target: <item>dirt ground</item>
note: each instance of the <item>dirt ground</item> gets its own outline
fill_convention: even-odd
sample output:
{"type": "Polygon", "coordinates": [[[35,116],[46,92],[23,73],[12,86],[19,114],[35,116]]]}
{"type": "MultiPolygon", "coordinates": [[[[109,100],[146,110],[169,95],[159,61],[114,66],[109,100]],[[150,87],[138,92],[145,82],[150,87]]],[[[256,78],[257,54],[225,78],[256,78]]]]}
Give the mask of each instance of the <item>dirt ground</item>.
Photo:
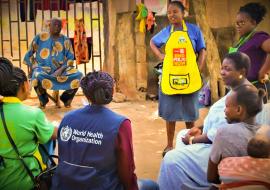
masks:
{"type": "MultiPolygon", "coordinates": [[[[148,178],[156,180],[158,175],[160,164],[162,158],[161,154],[166,144],[166,138],[165,121],[158,117],[158,113],[157,111],[158,105],[158,101],[137,101],[133,102],[129,102],[117,103],[112,102],[109,106],[114,111],[124,115],[128,117],[132,121],[133,139],[134,153],[136,169],[136,173],[139,178],[148,178]]],[[[50,121],[58,121],[60,122],[65,113],[73,109],[76,109],[83,106],[84,96],[76,96],[73,102],[72,107],[68,109],[63,106],[63,104],[61,108],[56,108],[53,102],[50,101],[44,111],[50,121]]],[[[198,121],[196,121],[196,125],[202,124],[204,118],[208,111],[207,107],[200,109],[200,117],[198,121]]],[[[32,98],[25,101],[26,104],[34,106],[38,106],[38,101],[36,98],[32,98]]],[[[178,122],[176,128],[176,133],[185,127],[183,122],[178,122]]]]}

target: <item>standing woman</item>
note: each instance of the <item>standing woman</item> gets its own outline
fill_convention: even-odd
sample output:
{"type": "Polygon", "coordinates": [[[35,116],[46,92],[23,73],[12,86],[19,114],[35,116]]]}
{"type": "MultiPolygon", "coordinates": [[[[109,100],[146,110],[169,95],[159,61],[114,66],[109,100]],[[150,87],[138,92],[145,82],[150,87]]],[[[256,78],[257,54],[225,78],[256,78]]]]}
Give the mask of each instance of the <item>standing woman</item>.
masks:
{"type": "Polygon", "coordinates": [[[200,29],[195,25],[187,23],[183,20],[184,12],[184,7],[182,3],[178,1],[174,1],[169,3],[167,15],[171,24],[162,30],[151,39],[150,46],[156,56],[163,61],[162,77],[159,94],[159,116],[163,118],[166,122],[167,136],[167,146],[163,152],[163,156],[170,150],[173,148],[173,143],[176,121],[185,121],[186,127],[188,128],[192,128],[199,115],[198,109],[197,98],[199,89],[202,87],[202,81],[200,73],[205,65],[205,61],[206,53],[204,40],[200,29]],[[165,54],[161,52],[160,48],[165,44],[165,54]]]}
{"type": "Polygon", "coordinates": [[[270,85],[269,81],[264,81],[268,76],[270,69],[270,36],[265,32],[260,31],[256,31],[256,28],[263,19],[266,13],[266,7],[258,3],[248,3],[240,8],[236,18],[236,29],[240,36],[240,40],[238,42],[235,46],[230,48],[229,52],[233,52],[238,51],[242,52],[246,54],[250,57],[251,63],[251,67],[247,77],[247,79],[251,82],[258,88],[262,88],[270,92],[270,85]],[[263,83],[265,82],[266,86],[263,83]]]}

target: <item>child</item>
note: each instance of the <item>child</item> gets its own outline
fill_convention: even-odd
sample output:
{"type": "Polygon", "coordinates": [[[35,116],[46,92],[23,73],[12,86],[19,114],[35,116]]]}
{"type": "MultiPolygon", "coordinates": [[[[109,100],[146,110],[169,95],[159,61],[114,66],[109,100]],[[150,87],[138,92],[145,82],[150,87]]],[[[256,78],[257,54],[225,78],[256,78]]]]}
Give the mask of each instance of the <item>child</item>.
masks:
{"type": "Polygon", "coordinates": [[[219,175],[221,180],[224,184],[232,182],[241,181],[256,181],[268,183],[270,182],[270,126],[262,126],[258,131],[255,136],[249,141],[247,149],[248,156],[240,157],[231,157],[223,159],[220,163],[218,167],[219,175]]]}
{"type": "Polygon", "coordinates": [[[222,159],[229,157],[236,157],[247,156],[247,148],[248,142],[255,134],[258,128],[255,123],[255,118],[256,114],[262,110],[262,100],[265,94],[265,92],[261,89],[257,90],[253,85],[242,85],[234,90],[226,99],[226,107],[224,111],[225,113],[227,122],[229,123],[228,126],[219,129],[215,138],[209,159],[207,177],[209,182],[218,184],[220,182],[218,172],[218,165],[222,159]]]}

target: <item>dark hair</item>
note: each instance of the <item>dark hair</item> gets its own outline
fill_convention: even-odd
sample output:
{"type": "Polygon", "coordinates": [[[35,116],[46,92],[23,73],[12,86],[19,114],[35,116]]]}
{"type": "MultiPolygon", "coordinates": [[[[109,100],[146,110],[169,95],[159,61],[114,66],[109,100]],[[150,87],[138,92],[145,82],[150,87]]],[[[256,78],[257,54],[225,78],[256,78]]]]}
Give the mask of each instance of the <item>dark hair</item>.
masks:
{"type": "Polygon", "coordinates": [[[238,104],[244,106],[246,109],[247,113],[249,117],[253,117],[257,115],[260,111],[262,111],[263,102],[263,98],[265,95],[265,91],[262,89],[258,89],[252,85],[242,85],[235,89],[234,90],[235,94],[236,92],[236,100],[238,104]]]}
{"type": "Polygon", "coordinates": [[[0,57],[0,95],[5,96],[17,96],[17,94],[21,85],[26,81],[27,81],[27,77],[24,71],[21,69],[17,67],[13,67],[12,63],[7,59],[3,57],[0,57]]]}
{"type": "Polygon", "coordinates": [[[99,71],[98,72],[94,71],[89,73],[84,77],[82,79],[80,83],[81,86],[84,94],[93,104],[102,105],[110,103],[112,101],[113,91],[113,87],[114,83],[113,79],[109,74],[105,72],[99,71]]]}
{"type": "Polygon", "coordinates": [[[183,13],[185,9],[185,8],[183,4],[181,3],[183,2],[177,1],[173,1],[169,2],[169,5],[173,5],[178,7],[183,13]]]}
{"type": "Polygon", "coordinates": [[[240,71],[241,69],[245,69],[245,75],[246,77],[249,71],[251,62],[249,56],[244,53],[240,52],[236,52],[232,53],[226,54],[224,59],[230,59],[232,62],[237,71],[240,71]]]}
{"type": "Polygon", "coordinates": [[[268,143],[265,139],[261,139],[255,136],[255,137],[252,138],[248,143],[247,151],[249,156],[256,158],[268,158],[270,154],[270,144],[268,140],[268,143]]]}
{"type": "Polygon", "coordinates": [[[241,7],[240,6],[239,12],[248,14],[252,19],[256,21],[256,24],[259,24],[263,19],[267,11],[266,12],[266,7],[262,5],[259,3],[249,3],[245,5],[241,7]]]}

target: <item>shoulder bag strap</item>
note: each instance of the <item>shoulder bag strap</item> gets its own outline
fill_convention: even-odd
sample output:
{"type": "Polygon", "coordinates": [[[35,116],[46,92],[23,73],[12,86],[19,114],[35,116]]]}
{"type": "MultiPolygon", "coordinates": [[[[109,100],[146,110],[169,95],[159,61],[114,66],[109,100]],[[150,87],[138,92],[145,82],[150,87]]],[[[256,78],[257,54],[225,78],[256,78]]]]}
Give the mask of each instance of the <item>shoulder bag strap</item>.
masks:
{"type": "Polygon", "coordinates": [[[11,144],[19,159],[22,163],[28,174],[31,178],[34,183],[35,184],[36,184],[35,179],[35,178],[23,159],[24,158],[20,155],[18,150],[7,128],[7,127],[4,115],[3,106],[3,102],[0,102],[0,109],[2,121],[4,128],[6,134],[11,144]]]}
{"type": "MultiPolygon", "coordinates": [[[[52,157],[57,158],[59,157],[55,155],[50,155],[46,148],[43,144],[39,144],[39,146],[47,156],[50,161],[52,165],[52,166],[56,166],[57,165],[53,159],[54,158],[52,157]]],[[[48,165],[47,162],[46,164],[48,165]]]]}

